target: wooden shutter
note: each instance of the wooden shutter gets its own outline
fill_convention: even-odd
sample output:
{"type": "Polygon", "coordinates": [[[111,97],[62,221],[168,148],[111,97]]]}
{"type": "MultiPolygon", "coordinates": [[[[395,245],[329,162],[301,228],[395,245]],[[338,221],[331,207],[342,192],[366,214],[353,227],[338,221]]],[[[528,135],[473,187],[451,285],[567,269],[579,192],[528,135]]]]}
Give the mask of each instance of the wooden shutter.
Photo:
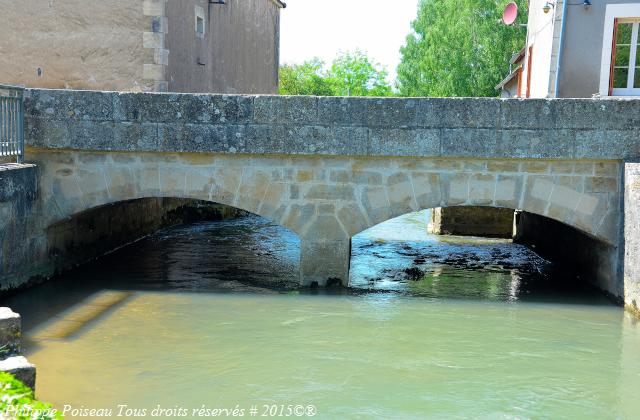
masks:
{"type": "Polygon", "coordinates": [[[522,97],[522,88],[523,70],[521,66],[517,71],[518,71],[517,86],[517,96],[518,98],[522,97]]]}
{"type": "Polygon", "coordinates": [[[618,25],[618,20],[617,17],[614,21],[614,25],[612,45],[612,50],[611,48],[612,53],[610,63],[610,68],[609,87],[608,92],[609,96],[613,96],[614,78],[614,70],[616,59],[616,49],[618,25]]]}

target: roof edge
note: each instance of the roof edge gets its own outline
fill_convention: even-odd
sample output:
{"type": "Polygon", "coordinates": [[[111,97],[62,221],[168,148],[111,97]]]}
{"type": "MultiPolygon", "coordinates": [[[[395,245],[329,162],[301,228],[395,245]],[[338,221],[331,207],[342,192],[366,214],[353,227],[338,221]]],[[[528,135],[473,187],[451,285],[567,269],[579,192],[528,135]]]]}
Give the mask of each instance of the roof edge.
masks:
{"type": "Polygon", "coordinates": [[[523,70],[522,67],[518,67],[513,71],[495,87],[496,91],[501,89],[518,75],[523,70]]]}
{"type": "Polygon", "coordinates": [[[527,47],[525,46],[518,52],[514,54],[513,55],[510,60],[510,64],[514,64],[522,60],[525,56],[527,47]]]}

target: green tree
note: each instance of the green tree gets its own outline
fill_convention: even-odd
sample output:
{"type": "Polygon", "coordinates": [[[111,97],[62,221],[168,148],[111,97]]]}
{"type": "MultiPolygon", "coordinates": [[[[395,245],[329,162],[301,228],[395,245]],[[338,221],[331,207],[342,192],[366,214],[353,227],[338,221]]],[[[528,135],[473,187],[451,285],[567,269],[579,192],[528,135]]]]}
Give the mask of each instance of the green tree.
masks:
{"type": "Polygon", "coordinates": [[[338,56],[333,62],[331,73],[335,80],[338,96],[391,96],[392,90],[386,79],[388,75],[387,71],[381,67],[378,63],[371,62],[367,55],[359,50],[355,50],[357,51],[344,53],[338,56]]]}
{"type": "Polygon", "coordinates": [[[279,77],[280,89],[279,87],[280,94],[287,95],[304,95],[327,96],[335,96],[335,90],[334,81],[330,76],[326,70],[324,70],[325,63],[317,57],[301,64],[291,65],[284,65],[280,67],[279,77]]]}
{"type": "Polygon", "coordinates": [[[365,53],[358,50],[352,52],[341,53],[336,58],[329,69],[325,69],[325,63],[317,58],[295,65],[283,65],[280,69],[280,94],[287,95],[349,96],[390,96],[393,92],[387,79],[387,72],[378,64],[371,61],[365,53]]]}
{"type": "MultiPolygon", "coordinates": [[[[401,49],[402,58],[398,68],[397,88],[402,96],[497,96],[495,87],[509,71],[509,60],[513,53],[518,51],[525,45],[526,29],[516,24],[512,26],[505,26],[500,19],[508,0],[459,0],[453,1],[431,0],[420,0],[417,19],[412,22],[413,32],[407,37],[406,44],[401,49]]],[[[517,0],[520,10],[518,21],[524,21],[526,17],[526,0],[517,0]]]]}

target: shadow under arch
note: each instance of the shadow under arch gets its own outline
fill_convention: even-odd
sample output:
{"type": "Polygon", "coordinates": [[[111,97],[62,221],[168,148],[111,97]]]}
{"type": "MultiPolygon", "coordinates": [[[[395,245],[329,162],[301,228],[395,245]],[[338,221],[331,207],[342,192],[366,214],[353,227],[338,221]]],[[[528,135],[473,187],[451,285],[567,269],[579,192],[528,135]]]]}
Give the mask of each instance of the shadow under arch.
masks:
{"type": "Polygon", "coordinates": [[[34,331],[35,337],[47,339],[65,339],[73,336],[89,324],[114,310],[141,292],[186,292],[190,293],[223,292],[270,292],[294,288],[299,284],[300,240],[296,233],[271,220],[240,209],[208,201],[168,197],[127,200],[101,205],[78,213],[51,225],[45,231],[54,277],[42,284],[9,296],[6,302],[19,311],[28,314],[23,320],[25,332],[34,331]]]}
{"type": "Polygon", "coordinates": [[[550,220],[554,220],[561,224],[568,226],[596,240],[615,246],[618,232],[613,232],[605,231],[605,226],[606,220],[609,213],[603,214],[595,224],[587,224],[577,218],[578,217],[570,212],[551,212],[547,211],[547,206],[533,206],[528,203],[524,203],[524,206],[516,207],[497,204],[475,204],[459,203],[449,204],[447,199],[442,201],[436,201],[432,204],[414,206],[416,205],[397,206],[391,205],[380,208],[371,219],[365,221],[351,236],[355,236],[361,232],[392,219],[414,212],[440,208],[481,207],[510,210],[516,210],[539,216],[550,220]]]}
{"type": "MultiPolygon", "coordinates": [[[[394,289],[393,279],[410,281],[425,275],[425,265],[434,264],[447,266],[468,267],[472,270],[483,269],[478,263],[477,256],[470,256],[477,261],[460,261],[465,256],[447,257],[447,253],[460,253],[461,246],[456,250],[451,244],[482,243],[481,238],[463,239],[459,236],[433,235],[426,231],[433,208],[420,211],[405,213],[366,229],[352,236],[349,285],[353,287],[375,288],[376,281],[385,283],[384,277],[369,268],[377,265],[382,273],[395,273],[387,277],[386,287],[394,289]],[[405,257],[405,266],[399,270],[391,264],[386,264],[382,256],[377,260],[368,256],[394,251],[401,259],[405,257]],[[408,243],[424,244],[412,248],[408,243]],[[363,273],[369,273],[368,278],[363,273]]],[[[618,251],[616,247],[586,231],[548,217],[525,211],[499,207],[452,206],[445,208],[466,209],[498,209],[511,211],[511,221],[505,222],[512,226],[513,233],[508,232],[504,237],[515,244],[523,245],[543,259],[562,267],[562,271],[598,288],[614,301],[618,302],[623,293],[618,274],[618,251]]],[[[484,262],[489,270],[508,271],[515,267],[513,262],[506,262],[499,251],[494,258],[488,257],[484,262]]]]}
{"type": "Polygon", "coordinates": [[[260,218],[266,223],[276,225],[289,234],[289,239],[299,249],[299,238],[297,234],[271,218],[258,215],[244,209],[212,201],[187,198],[165,197],[144,197],[134,199],[110,202],[87,209],[71,215],[50,225],[45,229],[48,257],[57,272],[64,271],[114,251],[163,229],[186,224],[209,221],[219,221],[244,217],[260,218]]]}

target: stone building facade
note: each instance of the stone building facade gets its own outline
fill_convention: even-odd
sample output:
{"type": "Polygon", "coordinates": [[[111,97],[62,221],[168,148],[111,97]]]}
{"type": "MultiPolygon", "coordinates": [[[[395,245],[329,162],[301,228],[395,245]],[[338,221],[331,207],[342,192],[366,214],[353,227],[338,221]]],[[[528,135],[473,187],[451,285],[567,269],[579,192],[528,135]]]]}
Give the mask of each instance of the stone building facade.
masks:
{"type": "Polygon", "coordinates": [[[24,85],[31,87],[131,91],[153,91],[272,94],[277,92],[278,82],[280,13],[285,4],[278,0],[27,0],[18,2],[11,0],[0,0],[0,83],[24,85]]]}

